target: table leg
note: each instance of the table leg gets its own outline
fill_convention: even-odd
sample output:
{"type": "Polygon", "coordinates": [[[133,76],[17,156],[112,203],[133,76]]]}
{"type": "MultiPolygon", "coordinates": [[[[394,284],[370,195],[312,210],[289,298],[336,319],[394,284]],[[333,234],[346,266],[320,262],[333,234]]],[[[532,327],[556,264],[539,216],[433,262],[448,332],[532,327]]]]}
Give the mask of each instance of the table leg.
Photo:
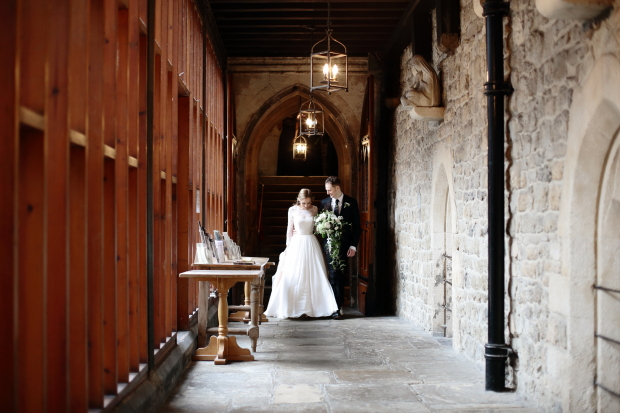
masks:
{"type": "Polygon", "coordinates": [[[267,317],[263,314],[264,312],[264,296],[265,278],[267,277],[262,277],[261,280],[259,295],[259,324],[262,324],[262,322],[267,322],[269,321],[267,317]]]}
{"type": "Polygon", "coordinates": [[[230,282],[227,280],[218,279],[218,294],[219,298],[218,307],[218,319],[219,323],[218,330],[218,337],[212,336],[208,346],[197,350],[193,360],[213,360],[216,365],[226,364],[230,361],[250,361],[254,360],[254,356],[252,356],[249,349],[239,347],[234,336],[228,338],[228,307],[227,298],[229,288],[234,285],[235,281],[230,282]]]}
{"type": "MultiPolygon", "coordinates": [[[[242,321],[246,323],[249,321],[250,316],[249,312],[245,311],[238,311],[229,315],[229,321],[242,321]]],[[[250,283],[245,281],[244,286],[244,305],[249,307],[250,303],[250,283]]]]}
{"type": "Polygon", "coordinates": [[[199,289],[199,294],[198,298],[199,302],[198,325],[198,335],[197,340],[198,348],[204,347],[206,346],[207,338],[208,310],[209,310],[208,306],[210,283],[207,281],[198,281],[199,289]]]}
{"type": "Polygon", "coordinates": [[[250,337],[252,345],[252,351],[256,353],[257,342],[259,335],[259,329],[258,325],[259,321],[259,297],[260,287],[262,276],[261,279],[257,279],[252,282],[251,285],[250,305],[251,309],[250,314],[250,326],[248,330],[248,336],[250,337]]]}
{"type": "MultiPolygon", "coordinates": [[[[249,306],[251,306],[251,283],[249,282],[245,282],[244,289],[244,305],[249,306]]],[[[245,312],[244,318],[242,322],[247,323],[250,321],[251,316],[251,312],[245,312]]]]}

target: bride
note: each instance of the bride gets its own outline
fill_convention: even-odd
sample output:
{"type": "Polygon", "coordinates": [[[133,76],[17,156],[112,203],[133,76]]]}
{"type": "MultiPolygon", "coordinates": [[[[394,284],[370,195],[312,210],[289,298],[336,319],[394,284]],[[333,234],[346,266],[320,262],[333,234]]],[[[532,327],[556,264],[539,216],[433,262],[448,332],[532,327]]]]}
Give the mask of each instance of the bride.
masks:
{"type": "Polygon", "coordinates": [[[281,254],[277,272],[273,278],[271,296],[265,314],[272,317],[282,318],[303,316],[318,317],[330,316],[338,310],[332,289],[328,279],[324,255],[320,245],[313,232],[314,228],[314,217],[317,213],[317,207],[312,205],[312,192],[308,189],[302,189],[299,193],[296,204],[289,208],[288,218],[286,250],[281,254]]]}

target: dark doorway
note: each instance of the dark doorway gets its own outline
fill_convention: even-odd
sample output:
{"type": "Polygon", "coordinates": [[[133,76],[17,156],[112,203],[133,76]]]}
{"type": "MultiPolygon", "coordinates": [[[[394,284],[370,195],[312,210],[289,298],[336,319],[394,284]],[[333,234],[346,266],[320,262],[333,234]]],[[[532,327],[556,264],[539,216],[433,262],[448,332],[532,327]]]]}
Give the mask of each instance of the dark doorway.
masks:
{"type": "Polygon", "coordinates": [[[279,176],[321,176],[338,175],[338,160],[336,150],[330,137],[326,134],[322,136],[311,136],[307,138],[307,155],[305,160],[297,160],[293,159],[293,142],[296,132],[296,116],[292,116],[283,120],[282,129],[279,140],[277,174],[279,176]]]}

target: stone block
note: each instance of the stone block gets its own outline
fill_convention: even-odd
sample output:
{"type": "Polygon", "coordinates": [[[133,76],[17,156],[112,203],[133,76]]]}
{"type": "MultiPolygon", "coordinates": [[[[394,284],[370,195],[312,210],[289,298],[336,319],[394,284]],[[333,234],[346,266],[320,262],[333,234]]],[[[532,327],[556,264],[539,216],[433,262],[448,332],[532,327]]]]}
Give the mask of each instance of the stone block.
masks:
{"type": "Polygon", "coordinates": [[[295,404],[318,403],[323,399],[320,387],[316,385],[303,384],[289,385],[284,384],[276,386],[273,401],[274,404],[295,404]]]}
{"type": "Polygon", "coordinates": [[[570,286],[568,278],[562,275],[554,274],[549,276],[549,294],[548,298],[549,302],[549,310],[556,313],[566,316],[569,316],[570,302],[569,298],[570,296],[570,286]]]}

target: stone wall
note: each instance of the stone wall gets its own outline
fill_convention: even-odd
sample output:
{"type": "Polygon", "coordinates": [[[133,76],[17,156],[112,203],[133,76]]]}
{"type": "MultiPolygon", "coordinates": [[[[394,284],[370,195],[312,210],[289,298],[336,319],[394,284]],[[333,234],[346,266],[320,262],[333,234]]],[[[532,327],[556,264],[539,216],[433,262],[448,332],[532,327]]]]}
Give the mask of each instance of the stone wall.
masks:
{"type": "MultiPolygon", "coordinates": [[[[570,369],[571,359],[584,355],[572,354],[568,334],[568,297],[549,287],[562,273],[562,247],[559,226],[570,109],[576,92],[585,81],[597,60],[606,55],[620,56],[620,11],[616,10],[596,21],[549,20],[538,13],[534,1],[511,1],[511,16],[506,21],[506,69],[515,91],[507,101],[506,215],[508,227],[506,241],[507,328],[506,337],[519,358],[510,373],[509,384],[535,401],[546,411],[579,411],[569,405],[570,375],[580,374],[570,369]]],[[[483,93],[486,70],[485,25],[473,12],[473,2],[461,1],[461,44],[452,55],[434,52],[433,64],[442,82],[445,117],[443,122],[414,121],[401,106],[395,112],[390,194],[396,258],[398,314],[434,331],[437,302],[433,298],[437,284],[438,252],[432,241],[432,228],[437,206],[430,201],[435,197],[434,179],[442,164],[447,169],[455,208],[452,261],[453,347],[483,367],[487,328],[487,252],[486,99],[483,93]],[[451,165],[436,161],[445,150],[451,155],[451,165]]],[[[411,84],[411,48],[402,55],[401,85],[411,84]]]]}

